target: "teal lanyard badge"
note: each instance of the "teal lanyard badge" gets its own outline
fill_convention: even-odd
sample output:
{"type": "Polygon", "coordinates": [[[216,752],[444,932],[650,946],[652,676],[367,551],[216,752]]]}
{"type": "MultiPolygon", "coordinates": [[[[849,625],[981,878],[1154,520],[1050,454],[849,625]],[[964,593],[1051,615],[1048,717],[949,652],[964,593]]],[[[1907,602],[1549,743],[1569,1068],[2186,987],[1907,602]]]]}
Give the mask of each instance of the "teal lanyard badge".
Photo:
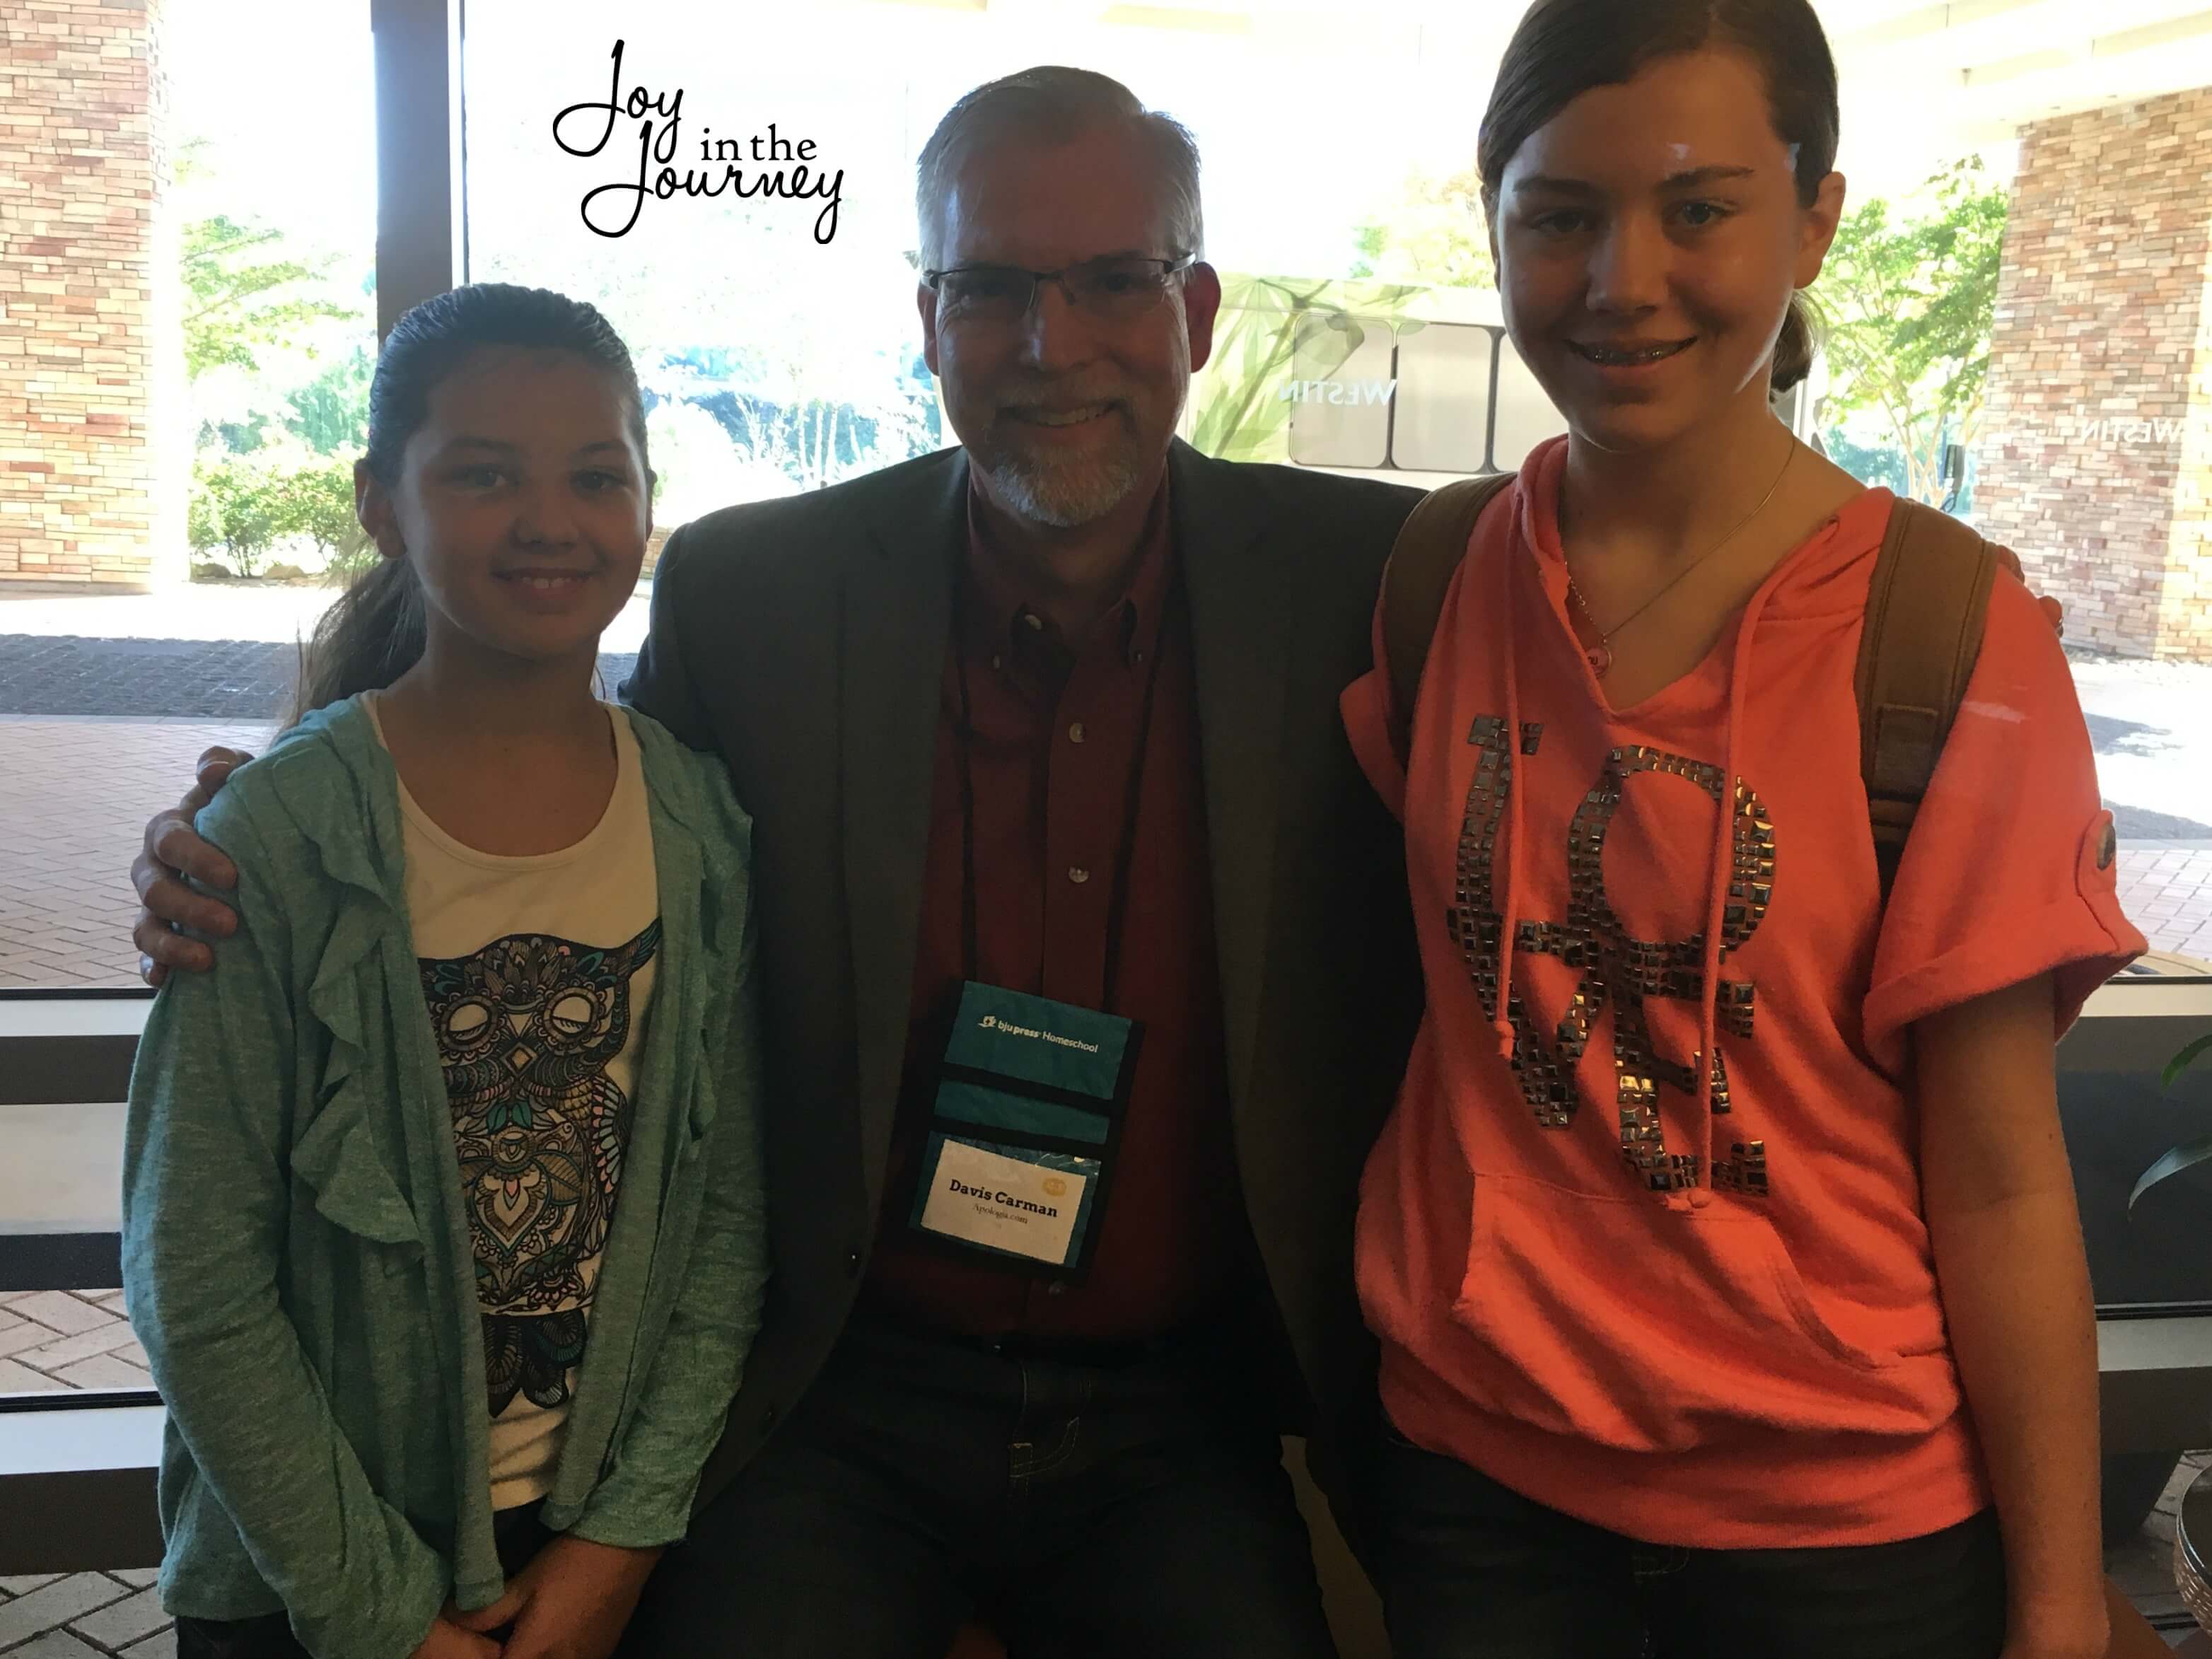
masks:
{"type": "Polygon", "coordinates": [[[909,1224],[921,1237],[963,1255],[980,1250],[1008,1266],[1066,1280],[1080,1281],[1094,1250],[1141,1036],[1139,1022],[972,981],[964,984],[940,1069],[909,1224]]]}

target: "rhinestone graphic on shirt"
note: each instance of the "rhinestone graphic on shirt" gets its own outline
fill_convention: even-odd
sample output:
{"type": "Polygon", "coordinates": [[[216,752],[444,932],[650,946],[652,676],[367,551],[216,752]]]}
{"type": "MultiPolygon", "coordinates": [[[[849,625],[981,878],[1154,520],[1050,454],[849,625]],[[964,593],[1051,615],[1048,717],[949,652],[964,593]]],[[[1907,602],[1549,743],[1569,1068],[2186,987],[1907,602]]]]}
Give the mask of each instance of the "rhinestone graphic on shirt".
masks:
{"type": "MultiPolygon", "coordinates": [[[[1613,1071],[1623,1162],[1640,1186],[1661,1192],[1700,1186],[1706,1177],[1699,1154],[1666,1150],[1658,1109],[1661,1085],[1694,1094],[1705,1057],[1694,1053],[1686,1063],[1661,1055],[1649,1027],[1645,1006],[1652,997],[1696,1003],[1701,1000],[1706,942],[1704,931],[1680,940],[1647,940],[1631,934],[1605,891],[1603,847],[1629,777],[1645,773],[1669,774],[1693,783],[1731,813],[1731,860],[1718,953],[1723,963],[1754,936],[1771,902],[1776,854],[1775,829],[1764,802],[1741,779],[1729,792],[1722,769],[1645,745],[1615,746],[1573,817],[1566,836],[1570,900],[1565,922],[1518,921],[1514,945],[1520,952],[1553,956],[1583,973],[1552,1036],[1540,1031],[1517,988],[1507,999],[1506,1017],[1514,1038],[1510,1064],[1540,1126],[1569,1129],[1583,1101],[1575,1074],[1599,1017],[1613,1006],[1613,1071]]],[[[1458,838],[1454,898],[1444,920],[1488,1020],[1498,1017],[1503,918],[1492,902],[1496,842],[1514,787],[1515,744],[1502,717],[1475,719],[1467,741],[1480,750],[1458,838]]],[[[1770,1190],[1764,1140],[1742,1140],[1712,1164],[1712,1186],[1763,1198],[1770,1190]]],[[[1720,1032],[1746,1042],[1753,1036],[1756,989],[1750,981],[1722,977],[1717,991],[1720,1032]]],[[[1711,1110],[1717,1116],[1732,1112],[1727,1067],[1717,1044],[1711,1060],[1711,1110]]],[[[1519,732],[1519,755],[1533,758],[1541,748],[1542,726],[1528,722],[1519,732]]]]}
{"type": "Polygon", "coordinates": [[[571,1373],[581,1357],[598,1260],[605,1249],[634,1115],[632,1103],[607,1073],[631,1038],[631,979],[656,956],[662,930],[657,919],[627,944],[608,950],[542,934],[511,934],[461,958],[420,960],[423,990],[441,1057],[471,1232],[485,1352],[489,1413],[496,1418],[520,1393],[540,1407],[559,1406],[569,1398],[571,1373]]]}

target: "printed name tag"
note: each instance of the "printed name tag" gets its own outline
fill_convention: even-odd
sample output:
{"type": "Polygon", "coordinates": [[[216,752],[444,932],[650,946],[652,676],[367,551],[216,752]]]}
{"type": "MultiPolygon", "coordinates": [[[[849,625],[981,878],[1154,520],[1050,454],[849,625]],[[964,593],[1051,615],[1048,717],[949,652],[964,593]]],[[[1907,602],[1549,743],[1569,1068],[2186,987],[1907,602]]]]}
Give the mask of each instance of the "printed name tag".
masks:
{"type": "Polygon", "coordinates": [[[1055,1158],[1048,1164],[1030,1161],[1036,1155],[1011,1156],[959,1139],[932,1135],[933,1158],[927,1161],[930,1172],[919,1222],[925,1230],[977,1246],[1060,1267],[1073,1257],[1079,1219],[1085,1215],[1092,1174],[1052,1165],[1089,1161],[1055,1158]]]}
{"type": "Polygon", "coordinates": [[[937,1077],[929,1131],[920,1164],[908,1224],[935,1248],[960,1254],[981,1252],[1036,1274],[1079,1283],[1087,1269],[1111,1176],[1142,1027],[1127,1018],[970,981],[963,986],[937,1077]]]}

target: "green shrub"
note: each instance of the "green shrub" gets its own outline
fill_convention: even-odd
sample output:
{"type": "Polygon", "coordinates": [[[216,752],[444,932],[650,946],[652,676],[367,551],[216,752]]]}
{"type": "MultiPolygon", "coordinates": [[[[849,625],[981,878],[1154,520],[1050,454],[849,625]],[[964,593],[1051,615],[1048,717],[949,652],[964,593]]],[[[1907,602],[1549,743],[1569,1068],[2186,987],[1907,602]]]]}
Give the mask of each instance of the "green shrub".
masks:
{"type": "Polygon", "coordinates": [[[252,577],[283,528],[281,502],[270,475],[242,457],[196,465],[187,519],[188,539],[198,551],[221,548],[240,576],[252,577]]]}
{"type": "Polygon", "coordinates": [[[340,460],[281,475],[276,480],[282,533],[303,536],[311,540],[325,559],[334,563],[364,538],[356,516],[353,468],[349,461],[340,460]]]}
{"type": "Polygon", "coordinates": [[[187,539],[195,553],[220,553],[244,577],[258,575],[276,543],[299,538],[312,542],[333,572],[344,572],[356,564],[364,538],[355,517],[352,466],[349,461],[257,452],[203,460],[196,465],[187,515],[187,539]]]}

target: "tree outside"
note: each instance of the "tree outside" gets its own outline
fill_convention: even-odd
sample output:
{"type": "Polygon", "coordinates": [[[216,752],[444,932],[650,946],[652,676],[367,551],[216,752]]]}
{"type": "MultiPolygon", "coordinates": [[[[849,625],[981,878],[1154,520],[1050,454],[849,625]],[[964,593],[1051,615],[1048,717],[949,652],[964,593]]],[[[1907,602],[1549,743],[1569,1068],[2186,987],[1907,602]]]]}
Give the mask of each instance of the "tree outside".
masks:
{"type": "Polygon", "coordinates": [[[2008,208],[2008,191],[1992,180],[1978,159],[1967,159],[1934,176],[1918,198],[1901,204],[1874,198],[1845,217],[1814,295],[1828,321],[1826,356],[1830,384],[1815,416],[1840,462],[1870,483],[1886,483],[1923,502],[1965,507],[1962,478],[1945,464],[1954,446],[1962,463],[1979,430],[2008,208]]]}
{"type": "Polygon", "coordinates": [[[1496,280],[1478,173],[1471,167],[1443,177],[1417,169],[1406,177],[1393,201],[1353,228],[1355,258],[1352,276],[1433,288],[1496,289],[1496,280]]]}
{"type": "Polygon", "coordinates": [[[342,255],[255,214],[237,200],[203,140],[180,145],[176,185],[184,210],[180,258],[184,343],[195,451],[186,524],[197,576],[303,576],[311,568],[343,573],[360,541],[352,513],[352,465],[366,441],[368,388],[373,365],[372,272],[347,270],[342,255]]]}

